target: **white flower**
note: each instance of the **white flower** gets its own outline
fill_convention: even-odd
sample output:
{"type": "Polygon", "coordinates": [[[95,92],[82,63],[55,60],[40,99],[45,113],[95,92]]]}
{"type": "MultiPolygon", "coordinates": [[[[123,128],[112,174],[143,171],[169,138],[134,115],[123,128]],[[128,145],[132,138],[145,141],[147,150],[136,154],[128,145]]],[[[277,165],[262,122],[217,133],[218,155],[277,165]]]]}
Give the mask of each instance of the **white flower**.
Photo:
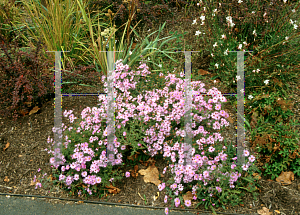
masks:
{"type": "Polygon", "coordinates": [[[242,3],[244,1],[239,0],[238,3],[242,3]]]}
{"type": "Polygon", "coordinates": [[[250,95],[248,97],[249,100],[253,99],[253,97],[254,96],[250,95]]]}
{"type": "Polygon", "coordinates": [[[224,38],[225,40],[226,37],[223,33],[222,38],[223,39],[224,38]]]}
{"type": "Polygon", "coordinates": [[[202,23],[205,19],[205,16],[203,14],[200,18],[202,21],[202,23]]]}
{"type": "Polygon", "coordinates": [[[243,48],[242,47],[242,44],[239,44],[238,50],[239,49],[243,48]]]}
{"type": "Polygon", "coordinates": [[[295,23],[293,21],[293,20],[290,19],[291,24],[295,23]]]}
{"type": "Polygon", "coordinates": [[[297,29],[298,26],[295,24],[294,25],[294,29],[297,29]]]}
{"type": "Polygon", "coordinates": [[[193,20],[193,21],[192,25],[197,23],[197,19],[193,20]]]}
{"type": "Polygon", "coordinates": [[[232,22],[232,18],[233,17],[229,16],[227,18],[226,16],[226,20],[229,22],[232,22]]]}
{"type": "Polygon", "coordinates": [[[161,64],[158,65],[161,69],[162,65],[161,64]]]}
{"type": "Polygon", "coordinates": [[[265,12],[263,16],[264,17],[265,17],[267,13],[265,12]]]}
{"type": "Polygon", "coordinates": [[[285,37],[285,40],[288,40],[289,38],[290,37],[285,37]]]}
{"type": "Polygon", "coordinates": [[[228,55],[227,51],[228,53],[228,47],[227,49],[224,53],[224,55],[228,55]]]}
{"type": "Polygon", "coordinates": [[[213,57],[214,56],[212,52],[211,56],[213,57]]]}
{"type": "Polygon", "coordinates": [[[227,22],[231,24],[229,25],[232,27],[236,24],[232,23],[232,18],[233,17],[229,16],[227,17],[226,18],[227,22]]]}
{"type": "Polygon", "coordinates": [[[133,54],[131,53],[133,52],[129,51],[129,55],[133,54]]]}
{"type": "Polygon", "coordinates": [[[217,47],[217,41],[213,46],[215,48],[216,45],[217,47]]]}
{"type": "Polygon", "coordinates": [[[218,64],[216,62],[215,66],[218,68],[218,64]]]}
{"type": "Polygon", "coordinates": [[[283,0],[285,4],[287,1],[287,0],[283,0]]]}
{"type": "Polygon", "coordinates": [[[244,89],[241,89],[240,92],[243,93],[244,93],[244,89]]]}
{"type": "Polygon", "coordinates": [[[253,15],[255,12],[256,11],[252,11],[253,15]]]}
{"type": "Polygon", "coordinates": [[[293,9],[292,12],[295,13],[295,9],[293,9]]]}
{"type": "Polygon", "coordinates": [[[266,80],[263,82],[267,85],[269,81],[270,80],[266,80]]]}
{"type": "Polygon", "coordinates": [[[201,25],[204,25],[206,23],[202,22],[201,25]]]}
{"type": "Polygon", "coordinates": [[[260,70],[258,69],[256,71],[258,74],[260,70]]]}
{"type": "Polygon", "coordinates": [[[246,46],[247,46],[247,42],[245,41],[242,43],[246,46]]]}
{"type": "Polygon", "coordinates": [[[215,16],[215,11],[216,13],[217,9],[214,9],[213,12],[212,16],[215,16]]]}
{"type": "Polygon", "coordinates": [[[196,31],[196,34],[195,35],[197,36],[201,34],[201,32],[200,31],[196,31]]]}
{"type": "Polygon", "coordinates": [[[241,79],[241,77],[240,76],[236,76],[237,80],[241,79]]]}
{"type": "Polygon", "coordinates": [[[152,29],[148,29],[148,33],[150,30],[152,29]]]}
{"type": "Polygon", "coordinates": [[[256,35],[257,37],[256,30],[254,30],[253,33],[253,35],[256,35]]]}

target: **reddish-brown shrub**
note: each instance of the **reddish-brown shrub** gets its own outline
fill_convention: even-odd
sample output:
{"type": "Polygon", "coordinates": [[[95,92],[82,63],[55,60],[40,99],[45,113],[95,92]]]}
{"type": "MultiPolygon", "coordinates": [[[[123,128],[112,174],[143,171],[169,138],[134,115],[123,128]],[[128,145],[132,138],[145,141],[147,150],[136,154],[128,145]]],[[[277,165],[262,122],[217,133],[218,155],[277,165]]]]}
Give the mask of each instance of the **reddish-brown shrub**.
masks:
{"type": "MultiPolygon", "coordinates": [[[[0,103],[1,107],[0,112],[1,116],[11,117],[11,113],[14,112],[14,121],[19,117],[18,111],[23,107],[25,102],[36,101],[41,97],[50,93],[54,93],[53,83],[53,79],[47,75],[42,73],[42,70],[46,68],[50,68],[51,63],[53,65],[53,60],[45,57],[45,55],[38,53],[43,49],[40,41],[37,42],[36,49],[32,50],[28,53],[21,51],[17,40],[9,43],[7,42],[7,38],[0,32],[0,88],[1,99],[0,103]]],[[[16,32],[12,31],[15,36],[16,36],[16,32]]]]}

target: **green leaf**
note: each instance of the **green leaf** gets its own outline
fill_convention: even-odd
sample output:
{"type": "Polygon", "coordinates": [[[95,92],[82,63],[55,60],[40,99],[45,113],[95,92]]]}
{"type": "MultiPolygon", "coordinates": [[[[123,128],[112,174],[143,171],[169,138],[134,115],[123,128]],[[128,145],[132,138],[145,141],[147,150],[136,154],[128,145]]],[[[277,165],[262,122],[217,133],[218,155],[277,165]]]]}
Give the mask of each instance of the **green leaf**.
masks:
{"type": "Polygon", "coordinates": [[[217,75],[215,76],[214,76],[210,79],[213,80],[214,80],[220,76],[217,75]]]}

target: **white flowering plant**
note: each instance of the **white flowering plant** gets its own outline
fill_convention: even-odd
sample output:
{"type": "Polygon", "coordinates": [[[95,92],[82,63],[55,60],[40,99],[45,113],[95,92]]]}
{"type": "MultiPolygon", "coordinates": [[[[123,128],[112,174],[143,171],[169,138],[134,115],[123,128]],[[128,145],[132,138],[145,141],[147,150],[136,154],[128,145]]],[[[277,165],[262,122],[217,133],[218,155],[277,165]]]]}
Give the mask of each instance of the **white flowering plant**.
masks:
{"type": "MultiPolygon", "coordinates": [[[[222,3],[213,1],[209,4],[205,2],[200,3],[200,17],[196,17],[192,25],[201,20],[201,24],[195,35],[200,38],[201,43],[209,44],[206,48],[211,54],[213,59],[210,63],[211,67],[208,69],[215,73],[213,79],[219,78],[232,90],[236,89],[237,56],[236,51],[244,51],[245,59],[245,81],[247,87],[246,93],[253,86],[257,86],[257,79],[264,80],[269,79],[274,77],[278,78],[278,72],[270,73],[275,70],[299,70],[294,62],[299,62],[299,54],[294,55],[300,47],[291,46],[291,44],[296,44],[299,39],[299,23],[300,19],[297,4],[293,5],[280,1],[276,1],[276,4],[270,4],[262,10],[263,6],[252,0],[250,1],[222,1],[222,3]],[[257,69],[261,69],[260,74],[251,72],[257,69]],[[293,47],[293,52],[289,51],[293,47]]],[[[286,73],[280,72],[280,78],[284,79],[288,77],[286,73]]],[[[289,78],[296,78],[296,74],[294,71],[289,78]]],[[[261,85],[265,86],[262,80],[261,85]]]]}
{"type": "Polygon", "coordinates": [[[251,133],[250,141],[261,156],[260,163],[264,163],[261,170],[266,175],[271,175],[272,179],[279,176],[281,171],[292,170],[295,174],[299,174],[298,160],[299,143],[297,147],[297,132],[293,127],[297,121],[292,120],[293,113],[291,109],[293,105],[292,99],[294,92],[289,85],[290,81],[295,81],[299,74],[299,63],[300,59],[299,50],[299,25],[300,21],[299,2],[281,1],[261,2],[251,1],[224,1],[220,2],[214,1],[199,3],[199,11],[200,17],[196,17],[192,25],[197,24],[198,19],[202,22],[195,34],[203,42],[208,45],[204,48],[211,53],[210,69],[213,74],[212,79],[221,78],[221,84],[227,85],[230,93],[237,91],[237,80],[242,78],[237,73],[237,51],[244,51],[244,79],[245,87],[241,92],[246,96],[245,109],[245,122],[251,133]],[[287,132],[295,138],[285,138],[281,141],[275,133],[287,132]],[[262,141],[257,140],[257,135],[264,139],[266,134],[273,138],[262,141]],[[287,130],[282,131],[282,126],[287,126],[287,130]],[[290,151],[289,155],[283,151],[290,151]],[[268,135],[263,132],[267,131],[268,135]]]}

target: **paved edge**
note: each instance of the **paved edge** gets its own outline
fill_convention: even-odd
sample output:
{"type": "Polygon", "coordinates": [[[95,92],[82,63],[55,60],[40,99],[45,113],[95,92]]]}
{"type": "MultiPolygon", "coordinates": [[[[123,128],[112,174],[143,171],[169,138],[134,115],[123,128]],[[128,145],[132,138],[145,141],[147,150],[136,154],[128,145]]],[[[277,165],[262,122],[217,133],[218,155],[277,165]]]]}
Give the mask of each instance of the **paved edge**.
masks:
{"type": "MultiPolygon", "coordinates": [[[[63,215],[86,214],[88,211],[88,215],[104,214],[123,215],[165,215],[164,209],[153,209],[132,207],[120,206],[115,206],[99,204],[93,204],[89,203],[77,204],[72,201],[65,201],[68,202],[64,204],[58,201],[61,201],[57,199],[50,200],[52,201],[45,201],[50,199],[43,198],[23,197],[12,196],[8,197],[0,194],[0,214],[7,215],[5,214],[24,215],[49,215],[63,215]],[[55,202],[57,203],[50,203],[55,202]]],[[[169,210],[169,215],[176,215],[193,214],[197,214],[192,212],[184,211],[177,211],[169,210]]]]}

